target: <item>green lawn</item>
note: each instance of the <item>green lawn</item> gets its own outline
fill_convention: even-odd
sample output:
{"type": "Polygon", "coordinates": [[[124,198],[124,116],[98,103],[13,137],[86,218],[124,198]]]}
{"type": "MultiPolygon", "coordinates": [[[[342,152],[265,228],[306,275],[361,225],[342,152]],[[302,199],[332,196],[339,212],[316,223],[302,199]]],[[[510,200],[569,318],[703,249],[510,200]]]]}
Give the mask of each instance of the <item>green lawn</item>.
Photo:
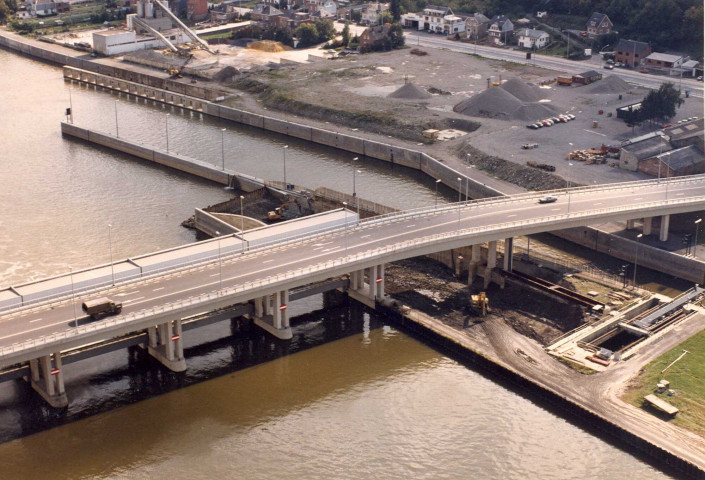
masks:
{"type": "Polygon", "coordinates": [[[681,411],[670,421],[705,437],[705,329],[644,367],[636,379],[636,384],[624,395],[624,400],[636,406],[643,407],[643,396],[654,392],[656,384],[663,379],[670,381],[670,386],[676,393],[672,398],[664,394],[655,394],[673,405],[681,411]],[[684,350],[689,352],[662,375],[661,371],[677,358],[684,350]]]}

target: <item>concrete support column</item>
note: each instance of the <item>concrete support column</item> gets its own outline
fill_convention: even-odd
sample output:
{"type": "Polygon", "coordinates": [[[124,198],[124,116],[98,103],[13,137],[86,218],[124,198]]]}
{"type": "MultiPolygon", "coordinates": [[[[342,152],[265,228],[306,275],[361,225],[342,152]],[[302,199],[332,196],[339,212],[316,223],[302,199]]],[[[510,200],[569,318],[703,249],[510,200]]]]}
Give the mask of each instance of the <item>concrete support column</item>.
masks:
{"type": "Polygon", "coordinates": [[[382,264],[377,267],[377,277],[375,277],[376,293],[376,298],[379,300],[383,300],[384,296],[384,264],[382,264]]]}
{"type": "Polygon", "coordinates": [[[471,250],[471,262],[475,263],[479,263],[481,260],[481,245],[477,244],[479,245],[472,245],[471,250]]]}
{"type": "Polygon", "coordinates": [[[272,315],[271,296],[267,295],[267,296],[263,297],[264,307],[264,316],[267,316],[272,315]]]}
{"type": "Polygon", "coordinates": [[[367,296],[373,300],[375,296],[375,280],[377,276],[377,265],[372,267],[368,268],[368,289],[367,296]]]}
{"type": "MultiPolygon", "coordinates": [[[[288,308],[287,309],[282,311],[282,327],[285,328],[290,328],[290,323],[289,319],[288,308]]],[[[282,304],[288,307],[289,299],[289,292],[288,290],[284,290],[283,292],[282,290],[282,304]]]]}
{"type": "Polygon", "coordinates": [[[662,215],[661,218],[661,224],[659,236],[660,241],[664,242],[668,240],[670,221],[670,215],[662,215]]]}
{"type": "Polygon", "coordinates": [[[63,408],[69,405],[65,390],[60,352],[55,352],[52,354],[43,356],[37,359],[30,360],[30,376],[25,378],[36,392],[51,406],[55,408],[63,408]]]}
{"type": "Polygon", "coordinates": [[[512,271],[513,244],[513,237],[505,239],[504,245],[504,270],[508,272],[512,271]]]}
{"type": "Polygon", "coordinates": [[[626,223],[626,228],[627,230],[631,230],[635,228],[635,220],[631,219],[633,220],[627,220],[626,223]]]}
{"type": "Polygon", "coordinates": [[[490,241],[488,244],[488,248],[487,267],[491,269],[496,268],[497,254],[497,241],[490,241]]]}
{"type": "Polygon", "coordinates": [[[280,307],[282,305],[281,300],[281,292],[277,291],[274,296],[274,320],[273,324],[274,328],[278,330],[282,328],[281,312],[280,307]]]}
{"type": "Polygon", "coordinates": [[[149,354],[169,369],[175,372],[182,372],[186,370],[186,366],[185,359],[183,355],[183,335],[181,319],[178,319],[160,324],[156,327],[149,327],[148,330],[149,343],[147,349],[149,354]]]}
{"type": "Polygon", "coordinates": [[[643,226],[642,233],[645,235],[651,235],[652,231],[652,223],[653,217],[645,217],[643,220],[643,226]]]}
{"type": "Polygon", "coordinates": [[[255,317],[261,318],[263,315],[263,299],[262,297],[258,297],[253,300],[254,306],[254,313],[255,317]]]}

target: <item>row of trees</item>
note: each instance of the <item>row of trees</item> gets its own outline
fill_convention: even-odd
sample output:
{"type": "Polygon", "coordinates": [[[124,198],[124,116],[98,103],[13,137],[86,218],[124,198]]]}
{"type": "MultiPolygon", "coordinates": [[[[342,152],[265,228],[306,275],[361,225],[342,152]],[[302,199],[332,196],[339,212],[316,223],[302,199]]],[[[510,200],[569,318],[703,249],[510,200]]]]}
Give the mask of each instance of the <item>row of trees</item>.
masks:
{"type": "Polygon", "coordinates": [[[5,23],[11,20],[18,8],[17,0],[0,0],[0,24],[5,23]]]}
{"type": "Polygon", "coordinates": [[[651,90],[642,101],[639,109],[628,111],[625,120],[627,123],[654,122],[668,121],[675,116],[677,108],[683,103],[680,93],[675,87],[673,83],[663,83],[658,90],[651,90]]]}
{"type": "Polygon", "coordinates": [[[306,23],[301,25],[294,31],[289,27],[269,26],[263,29],[257,24],[251,25],[244,29],[234,32],[231,38],[235,39],[244,38],[253,38],[277,41],[285,45],[293,47],[295,36],[299,41],[299,45],[305,47],[327,41],[335,37],[335,29],[331,20],[325,19],[320,19],[311,24],[306,23]]]}

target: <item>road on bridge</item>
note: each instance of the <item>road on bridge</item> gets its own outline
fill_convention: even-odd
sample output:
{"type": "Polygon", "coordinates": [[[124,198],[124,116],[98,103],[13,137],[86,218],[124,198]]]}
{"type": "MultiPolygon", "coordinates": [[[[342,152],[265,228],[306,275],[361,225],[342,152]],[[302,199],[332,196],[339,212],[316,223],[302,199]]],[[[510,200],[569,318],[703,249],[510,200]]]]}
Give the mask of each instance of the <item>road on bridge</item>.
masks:
{"type": "MultiPolygon", "coordinates": [[[[81,302],[88,298],[106,296],[123,303],[122,317],[142,310],[168,305],[190,297],[224,288],[233,287],[301,269],[309,269],[334,261],[382,248],[397,248],[433,235],[447,234],[445,241],[429,240],[422,251],[400,247],[400,252],[377,259],[378,263],[430,253],[429,246],[436,252],[453,248],[448,242],[466,241],[467,245],[484,241],[494,234],[497,239],[509,236],[507,228],[519,234],[553,230],[577,224],[587,224],[611,216],[605,209],[620,209],[619,215],[632,213],[635,218],[662,214],[661,207],[685,211],[702,210],[705,206],[705,175],[690,178],[640,182],[565,190],[551,193],[558,199],[554,203],[538,204],[539,194],[526,194],[397,214],[378,219],[368,219],[359,226],[227,258],[147,279],[124,283],[87,296],[68,297],[47,305],[30,307],[0,315],[0,367],[7,365],[3,361],[3,347],[28,341],[75,328],[74,316],[77,311],[80,325],[90,320],[81,311],[81,302]],[[470,229],[481,229],[483,237],[473,237],[470,229]],[[461,236],[454,233],[464,229],[461,236]]],[[[311,282],[302,276],[297,285],[297,277],[289,284],[291,289],[311,282]]],[[[330,277],[355,269],[344,270],[338,261],[337,270],[330,269],[330,277]]]]}

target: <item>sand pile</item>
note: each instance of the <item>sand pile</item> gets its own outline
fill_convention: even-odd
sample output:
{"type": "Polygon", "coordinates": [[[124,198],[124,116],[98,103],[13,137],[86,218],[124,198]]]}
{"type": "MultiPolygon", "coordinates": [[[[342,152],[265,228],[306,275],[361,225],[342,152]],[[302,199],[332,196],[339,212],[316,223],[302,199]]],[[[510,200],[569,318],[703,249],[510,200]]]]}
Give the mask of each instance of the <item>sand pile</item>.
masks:
{"type": "Polygon", "coordinates": [[[581,92],[596,94],[615,94],[624,93],[630,90],[631,88],[628,83],[624,81],[621,77],[614,75],[610,75],[601,80],[591,84],[581,89],[581,92]]]}
{"type": "Polygon", "coordinates": [[[275,53],[290,50],[290,48],[284,45],[279,42],[268,40],[259,41],[253,42],[247,45],[247,49],[253,49],[266,52],[275,53]]]}
{"type": "Polygon", "coordinates": [[[387,96],[388,98],[409,99],[426,99],[433,96],[423,89],[416,85],[412,83],[407,83],[387,96]]]}
{"type": "Polygon", "coordinates": [[[557,112],[552,106],[540,103],[531,103],[520,106],[512,115],[513,120],[514,119],[526,121],[535,121],[537,120],[555,116],[557,112]]]}
{"type": "Polygon", "coordinates": [[[513,78],[504,83],[500,87],[523,102],[535,102],[545,97],[544,93],[538,86],[523,82],[517,78],[513,78]]]}

